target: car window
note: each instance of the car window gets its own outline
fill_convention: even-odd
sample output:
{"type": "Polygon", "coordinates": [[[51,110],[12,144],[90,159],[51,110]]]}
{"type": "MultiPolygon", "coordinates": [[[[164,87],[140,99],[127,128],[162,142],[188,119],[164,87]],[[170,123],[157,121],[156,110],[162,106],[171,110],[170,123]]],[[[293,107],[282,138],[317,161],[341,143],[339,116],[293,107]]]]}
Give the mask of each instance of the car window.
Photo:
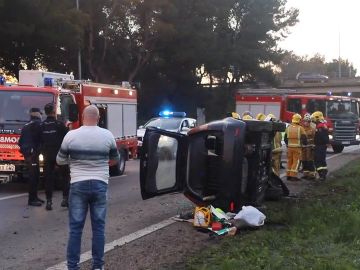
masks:
{"type": "Polygon", "coordinates": [[[306,108],[307,112],[311,114],[316,111],[321,111],[325,116],[326,114],[326,104],[325,100],[313,99],[309,99],[306,105],[306,108]]]}
{"type": "Polygon", "coordinates": [[[287,104],[287,111],[298,113],[301,113],[301,100],[297,98],[289,98],[287,104]]]}
{"type": "Polygon", "coordinates": [[[185,127],[189,128],[189,124],[188,120],[184,120],[182,123],[181,127],[185,127]]]}
{"type": "Polygon", "coordinates": [[[152,119],[147,123],[143,126],[146,127],[156,127],[161,129],[170,130],[178,130],[182,120],[181,118],[155,118],[153,119],[152,119]]]}

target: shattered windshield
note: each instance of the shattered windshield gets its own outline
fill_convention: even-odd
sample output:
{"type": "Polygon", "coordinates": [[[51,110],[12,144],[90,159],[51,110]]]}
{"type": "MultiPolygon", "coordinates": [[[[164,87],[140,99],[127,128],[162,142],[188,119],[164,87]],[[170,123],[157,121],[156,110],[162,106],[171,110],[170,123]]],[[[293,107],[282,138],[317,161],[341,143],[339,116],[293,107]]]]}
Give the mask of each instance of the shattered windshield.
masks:
{"type": "Polygon", "coordinates": [[[0,129],[10,128],[15,125],[16,126],[22,126],[30,120],[29,112],[30,108],[39,108],[43,113],[43,108],[47,103],[54,102],[54,98],[53,94],[49,93],[9,90],[11,91],[0,91],[0,129]]]}
{"type": "Polygon", "coordinates": [[[357,103],[354,101],[331,100],[330,100],[327,103],[327,114],[329,115],[338,116],[336,115],[352,114],[359,115],[358,112],[357,103]]]}

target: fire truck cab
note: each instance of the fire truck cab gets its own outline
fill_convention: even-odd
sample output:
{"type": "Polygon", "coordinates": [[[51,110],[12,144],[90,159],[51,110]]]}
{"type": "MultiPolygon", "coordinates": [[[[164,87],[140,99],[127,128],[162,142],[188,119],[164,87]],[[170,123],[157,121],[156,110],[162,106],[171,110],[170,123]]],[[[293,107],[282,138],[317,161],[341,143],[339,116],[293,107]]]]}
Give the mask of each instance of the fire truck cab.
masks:
{"type": "Polygon", "coordinates": [[[14,176],[22,176],[27,173],[24,164],[24,159],[19,150],[18,142],[22,128],[29,120],[29,108],[38,107],[44,113],[43,108],[48,103],[55,103],[57,110],[57,118],[65,123],[71,123],[71,129],[77,128],[82,125],[82,111],[87,105],[94,104],[99,108],[100,114],[99,126],[109,129],[115,137],[120,157],[119,165],[110,168],[110,175],[119,175],[124,173],[126,161],[130,157],[136,157],[137,153],[136,123],[137,107],[137,93],[135,89],[120,86],[95,83],[88,81],[75,81],[71,75],[33,70],[25,70],[19,72],[19,85],[0,85],[0,182],[10,182],[14,176]]]}
{"type": "Polygon", "coordinates": [[[303,94],[281,93],[277,93],[273,91],[268,91],[255,90],[250,93],[249,92],[239,91],[236,95],[236,112],[241,115],[244,111],[250,111],[254,115],[261,113],[267,114],[272,113],[279,119],[290,124],[293,114],[297,113],[303,116],[306,112],[311,114],[316,111],[321,111],[326,119],[329,130],[329,137],[333,150],[337,153],[342,152],[345,146],[356,145],[360,144],[359,127],[359,99],[354,97],[344,96],[320,95],[303,94]]]}

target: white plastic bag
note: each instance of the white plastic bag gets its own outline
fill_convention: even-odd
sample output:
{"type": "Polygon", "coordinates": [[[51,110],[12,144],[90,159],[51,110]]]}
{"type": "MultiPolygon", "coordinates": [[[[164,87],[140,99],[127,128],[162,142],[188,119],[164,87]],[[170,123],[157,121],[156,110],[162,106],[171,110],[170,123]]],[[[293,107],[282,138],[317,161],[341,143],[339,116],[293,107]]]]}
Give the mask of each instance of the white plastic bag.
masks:
{"type": "Polygon", "coordinates": [[[266,217],[264,214],[254,207],[252,206],[243,206],[242,209],[234,218],[235,219],[241,220],[249,226],[257,227],[260,226],[264,225],[264,220],[265,222],[266,217]]]}

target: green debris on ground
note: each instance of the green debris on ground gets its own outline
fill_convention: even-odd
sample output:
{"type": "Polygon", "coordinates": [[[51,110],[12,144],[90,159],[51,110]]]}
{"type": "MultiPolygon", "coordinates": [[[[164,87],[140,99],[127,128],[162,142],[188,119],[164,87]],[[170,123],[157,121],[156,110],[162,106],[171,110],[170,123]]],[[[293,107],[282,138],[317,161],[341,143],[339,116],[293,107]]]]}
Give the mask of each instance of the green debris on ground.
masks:
{"type": "Polygon", "coordinates": [[[312,184],[307,191],[303,193],[296,199],[285,199],[278,202],[266,202],[266,209],[262,210],[267,217],[265,226],[255,230],[244,230],[234,237],[224,238],[220,243],[198,253],[187,261],[185,269],[221,269],[225,270],[236,269],[244,269],[248,270],[257,269],[313,269],[317,270],[348,269],[360,269],[360,166],[359,161],[354,161],[334,174],[325,182],[312,184]]]}

